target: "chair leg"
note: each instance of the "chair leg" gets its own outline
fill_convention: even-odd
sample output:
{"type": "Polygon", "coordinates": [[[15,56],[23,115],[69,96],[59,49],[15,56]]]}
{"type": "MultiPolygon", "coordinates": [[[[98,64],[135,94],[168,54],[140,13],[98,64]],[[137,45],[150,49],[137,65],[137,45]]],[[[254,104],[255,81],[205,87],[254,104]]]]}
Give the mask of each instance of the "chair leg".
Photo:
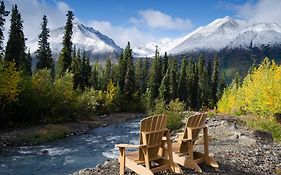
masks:
{"type": "Polygon", "coordinates": [[[124,175],[125,173],[125,148],[120,147],[119,149],[120,153],[119,159],[120,165],[120,175],[124,175]]]}
{"type": "Polygon", "coordinates": [[[205,164],[206,164],[212,167],[217,168],[219,167],[218,163],[212,158],[209,156],[208,143],[208,131],[207,127],[203,129],[204,139],[204,156],[205,164]]]}

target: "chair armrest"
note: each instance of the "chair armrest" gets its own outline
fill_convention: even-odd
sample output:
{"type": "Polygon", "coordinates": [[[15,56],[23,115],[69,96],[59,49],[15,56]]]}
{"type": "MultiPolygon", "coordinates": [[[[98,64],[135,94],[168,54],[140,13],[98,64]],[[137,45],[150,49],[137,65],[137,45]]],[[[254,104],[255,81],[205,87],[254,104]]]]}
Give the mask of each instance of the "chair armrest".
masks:
{"type": "Polygon", "coordinates": [[[180,141],[185,142],[192,141],[192,139],[175,139],[176,141],[180,141]]]}
{"type": "Polygon", "coordinates": [[[122,148],[138,148],[146,146],[147,145],[138,145],[124,144],[116,144],[115,147],[122,148]]]}
{"type": "Polygon", "coordinates": [[[207,126],[205,125],[203,125],[199,127],[186,127],[189,129],[198,129],[207,128],[207,126]]]}

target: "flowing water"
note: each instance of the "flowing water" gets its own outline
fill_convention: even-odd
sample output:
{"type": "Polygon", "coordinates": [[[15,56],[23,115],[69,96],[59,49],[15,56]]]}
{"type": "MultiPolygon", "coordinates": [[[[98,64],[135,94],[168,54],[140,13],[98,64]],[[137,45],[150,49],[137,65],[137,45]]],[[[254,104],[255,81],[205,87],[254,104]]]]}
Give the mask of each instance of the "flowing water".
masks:
{"type": "Polygon", "coordinates": [[[141,118],[136,118],[129,121],[117,124],[113,124],[106,127],[102,127],[91,130],[86,134],[70,137],[39,146],[30,146],[13,148],[0,154],[0,175],[61,175],[70,174],[84,168],[94,167],[99,164],[110,158],[117,158],[118,154],[118,149],[114,148],[114,144],[119,143],[128,143],[135,144],[138,142],[139,124],[141,118]]]}

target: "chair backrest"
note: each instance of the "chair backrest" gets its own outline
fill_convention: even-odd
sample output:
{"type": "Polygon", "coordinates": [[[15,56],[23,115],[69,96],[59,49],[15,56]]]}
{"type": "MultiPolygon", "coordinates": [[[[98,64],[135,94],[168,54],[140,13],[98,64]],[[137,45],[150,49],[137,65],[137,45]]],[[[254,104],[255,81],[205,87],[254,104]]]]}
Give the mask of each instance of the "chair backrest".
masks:
{"type": "MultiPolygon", "coordinates": [[[[191,128],[202,127],[205,123],[207,116],[207,114],[205,113],[200,113],[193,115],[189,117],[188,118],[186,122],[185,129],[184,127],[184,132],[182,138],[185,139],[192,139],[194,141],[198,139],[200,131],[202,130],[201,128],[192,130],[192,134],[190,134],[189,129],[191,128]]],[[[180,153],[184,153],[188,151],[187,148],[188,150],[187,142],[181,142],[180,149],[180,153]]]]}
{"type": "MultiPolygon", "coordinates": [[[[149,159],[152,160],[158,157],[159,157],[159,150],[162,144],[162,139],[164,135],[167,130],[167,117],[163,114],[159,115],[156,115],[146,118],[141,121],[140,128],[140,144],[145,144],[147,148],[148,152],[149,159]]],[[[142,151],[140,149],[139,154],[139,158],[140,160],[144,160],[144,156],[142,151]]]]}

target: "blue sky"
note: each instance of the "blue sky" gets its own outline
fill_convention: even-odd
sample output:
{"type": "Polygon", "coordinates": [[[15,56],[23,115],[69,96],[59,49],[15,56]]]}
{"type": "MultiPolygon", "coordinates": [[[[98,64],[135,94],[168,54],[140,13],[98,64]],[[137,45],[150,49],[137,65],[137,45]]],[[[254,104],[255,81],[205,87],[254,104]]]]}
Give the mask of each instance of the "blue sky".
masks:
{"type": "MultiPolygon", "coordinates": [[[[42,20],[42,15],[47,14],[49,21],[49,27],[52,29],[65,25],[65,15],[67,10],[72,10],[75,14],[76,21],[92,27],[98,30],[102,33],[112,38],[116,43],[123,48],[129,40],[134,47],[164,38],[175,38],[184,36],[198,27],[206,25],[216,19],[228,16],[254,22],[274,22],[281,23],[281,13],[279,8],[281,7],[281,0],[4,0],[8,9],[14,4],[18,4],[21,13],[24,21],[24,32],[28,39],[32,39],[37,36],[40,31],[39,26],[42,20]]],[[[9,24],[7,23],[7,29],[9,24]]]]}

